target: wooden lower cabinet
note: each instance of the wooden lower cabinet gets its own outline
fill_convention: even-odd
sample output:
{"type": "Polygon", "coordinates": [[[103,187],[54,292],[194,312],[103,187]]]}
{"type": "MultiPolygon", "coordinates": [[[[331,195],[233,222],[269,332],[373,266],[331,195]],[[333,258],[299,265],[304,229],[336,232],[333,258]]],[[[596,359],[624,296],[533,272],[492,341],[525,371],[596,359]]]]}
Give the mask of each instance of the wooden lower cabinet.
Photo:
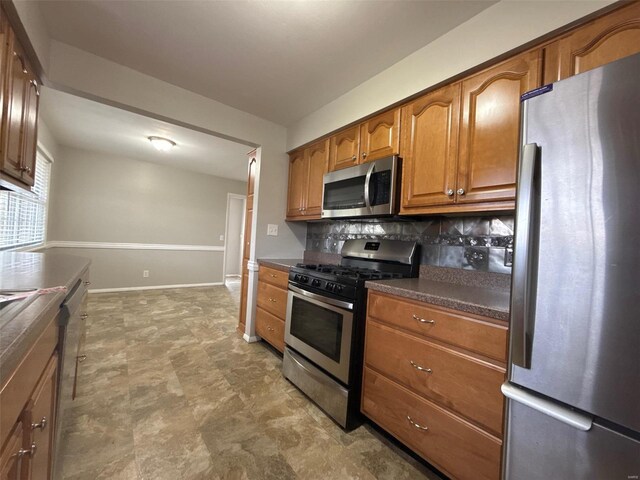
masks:
{"type": "Polygon", "coordinates": [[[288,271],[268,267],[264,265],[260,265],[258,276],[258,289],[256,313],[256,332],[261,338],[269,343],[282,353],[284,349],[284,333],[287,303],[288,289],[288,271]]]}
{"type": "Polygon", "coordinates": [[[259,307],[256,310],[256,333],[263,339],[269,343],[282,353],[284,350],[284,321],[259,307]]]}
{"type": "Polygon", "coordinates": [[[31,438],[28,444],[36,445],[37,449],[30,459],[30,478],[34,480],[51,478],[52,472],[54,432],[54,424],[56,409],[56,394],[58,366],[58,358],[55,354],[51,359],[32,397],[25,416],[27,420],[26,425],[30,426],[31,438]]]}
{"type": "Polygon", "coordinates": [[[5,446],[0,455],[0,480],[22,480],[21,473],[28,463],[29,457],[23,449],[24,430],[22,422],[18,422],[15,426],[13,430],[9,435],[5,446]]]}
{"type": "Polygon", "coordinates": [[[404,333],[372,321],[367,324],[367,340],[370,347],[367,351],[367,364],[384,375],[410,387],[423,396],[467,418],[496,435],[501,436],[504,398],[500,388],[505,379],[505,369],[479,360],[473,357],[404,333]]]}
{"type": "Polygon", "coordinates": [[[52,469],[58,378],[58,356],[56,350],[58,335],[57,312],[50,321],[34,344],[0,390],[0,480],[47,480],[52,478],[52,469]]]}
{"type": "Polygon", "coordinates": [[[500,475],[504,398],[500,390],[506,374],[506,322],[472,315],[370,290],[368,299],[365,340],[364,372],[362,412],[428,461],[454,479],[498,479],[500,475]]]}
{"type": "Polygon", "coordinates": [[[413,450],[449,476],[456,479],[497,480],[500,476],[502,441],[489,434],[424,398],[406,389],[369,368],[364,369],[362,410],[366,415],[413,450]]]}
{"type": "Polygon", "coordinates": [[[506,363],[508,335],[508,328],[506,322],[491,319],[428,304],[414,300],[371,291],[368,298],[367,316],[388,325],[426,338],[444,342],[487,357],[496,360],[501,364],[506,363]]]}

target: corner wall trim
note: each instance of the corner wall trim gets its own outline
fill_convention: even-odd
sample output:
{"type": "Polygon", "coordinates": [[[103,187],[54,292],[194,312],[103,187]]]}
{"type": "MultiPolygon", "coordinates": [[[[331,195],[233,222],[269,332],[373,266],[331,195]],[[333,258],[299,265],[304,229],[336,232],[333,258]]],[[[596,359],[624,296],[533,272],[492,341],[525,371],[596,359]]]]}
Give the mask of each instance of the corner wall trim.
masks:
{"type": "Polygon", "coordinates": [[[45,248],[74,248],[97,249],[113,249],[136,250],[162,250],[185,251],[215,251],[224,252],[225,246],[197,245],[161,244],[127,243],[91,242],[69,241],[52,241],[46,243],[45,248]]]}
{"type": "Polygon", "coordinates": [[[243,339],[248,343],[253,343],[257,342],[261,340],[261,338],[257,336],[250,336],[245,333],[243,336],[243,339]]]}
{"type": "Polygon", "coordinates": [[[113,288],[97,289],[89,289],[88,292],[91,293],[101,293],[124,292],[131,291],[150,290],[169,289],[186,288],[199,287],[216,286],[220,286],[225,285],[221,282],[214,282],[212,283],[184,284],[166,285],[149,286],[131,287],[113,288]]]}

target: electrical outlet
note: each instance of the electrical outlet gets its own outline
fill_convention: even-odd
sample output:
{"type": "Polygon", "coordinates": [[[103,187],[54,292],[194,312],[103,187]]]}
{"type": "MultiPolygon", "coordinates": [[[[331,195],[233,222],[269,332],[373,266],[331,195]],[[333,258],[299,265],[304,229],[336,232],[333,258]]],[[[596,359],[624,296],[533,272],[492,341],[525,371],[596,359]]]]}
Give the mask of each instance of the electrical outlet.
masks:
{"type": "Polygon", "coordinates": [[[219,238],[220,241],[224,241],[224,235],[220,235],[219,238]]]}
{"type": "Polygon", "coordinates": [[[513,248],[506,248],[505,250],[504,261],[504,265],[508,267],[512,267],[513,265],[513,248]]]}
{"type": "Polygon", "coordinates": [[[149,276],[149,270],[143,270],[143,278],[148,278],[149,276]]]}
{"type": "Polygon", "coordinates": [[[268,224],[267,229],[267,235],[270,236],[278,236],[278,225],[276,224],[268,224]]]}

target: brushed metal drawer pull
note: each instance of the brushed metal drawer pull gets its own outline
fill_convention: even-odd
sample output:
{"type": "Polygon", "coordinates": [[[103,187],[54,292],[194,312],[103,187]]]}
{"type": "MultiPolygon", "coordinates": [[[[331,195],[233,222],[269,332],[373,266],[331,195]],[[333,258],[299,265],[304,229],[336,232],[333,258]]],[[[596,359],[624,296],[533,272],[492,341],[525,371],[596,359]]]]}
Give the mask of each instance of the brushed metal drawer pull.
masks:
{"type": "Polygon", "coordinates": [[[415,363],[414,361],[410,360],[410,362],[411,366],[420,371],[427,373],[432,373],[432,369],[423,367],[415,363]]]}
{"type": "Polygon", "coordinates": [[[268,274],[273,278],[277,278],[277,275],[275,274],[270,274],[272,273],[268,274]]]}
{"type": "Polygon", "coordinates": [[[425,431],[429,429],[428,428],[427,426],[422,426],[419,424],[413,421],[411,417],[408,415],[407,414],[407,419],[411,425],[418,429],[425,431]]]}
{"type": "Polygon", "coordinates": [[[89,315],[85,313],[86,314],[81,314],[80,317],[82,320],[86,320],[87,319],[89,315]]]}
{"type": "Polygon", "coordinates": [[[270,326],[267,326],[267,330],[270,331],[274,331],[274,328],[270,326]]]}
{"type": "Polygon", "coordinates": [[[78,356],[77,357],[77,361],[81,363],[85,361],[87,357],[87,355],[80,355],[78,356]]]}
{"type": "Polygon", "coordinates": [[[269,301],[275,303],[277,303],[277,300],[271,297],[269,297],[269,301]]]}
{"type": "Polygon", "coordinates": [[[414,314],[412,316],[413,319],[418,321],[421,323],[435,324],[435,321],[433,320],[428,320],[420,317],[414,314]]]}

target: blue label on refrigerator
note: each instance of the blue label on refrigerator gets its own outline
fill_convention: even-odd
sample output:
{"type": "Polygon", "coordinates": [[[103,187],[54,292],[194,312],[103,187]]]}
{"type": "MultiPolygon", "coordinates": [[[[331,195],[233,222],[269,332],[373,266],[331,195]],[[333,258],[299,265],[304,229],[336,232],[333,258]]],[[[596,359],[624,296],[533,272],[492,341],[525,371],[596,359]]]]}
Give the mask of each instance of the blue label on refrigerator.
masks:
{"type": "Polygon", "coordinates": [[[524,101],[529,99],[549,92],[553,90],[553,84],[548,84],[525,93],[521,95],[521,101],[524,101]]]}

